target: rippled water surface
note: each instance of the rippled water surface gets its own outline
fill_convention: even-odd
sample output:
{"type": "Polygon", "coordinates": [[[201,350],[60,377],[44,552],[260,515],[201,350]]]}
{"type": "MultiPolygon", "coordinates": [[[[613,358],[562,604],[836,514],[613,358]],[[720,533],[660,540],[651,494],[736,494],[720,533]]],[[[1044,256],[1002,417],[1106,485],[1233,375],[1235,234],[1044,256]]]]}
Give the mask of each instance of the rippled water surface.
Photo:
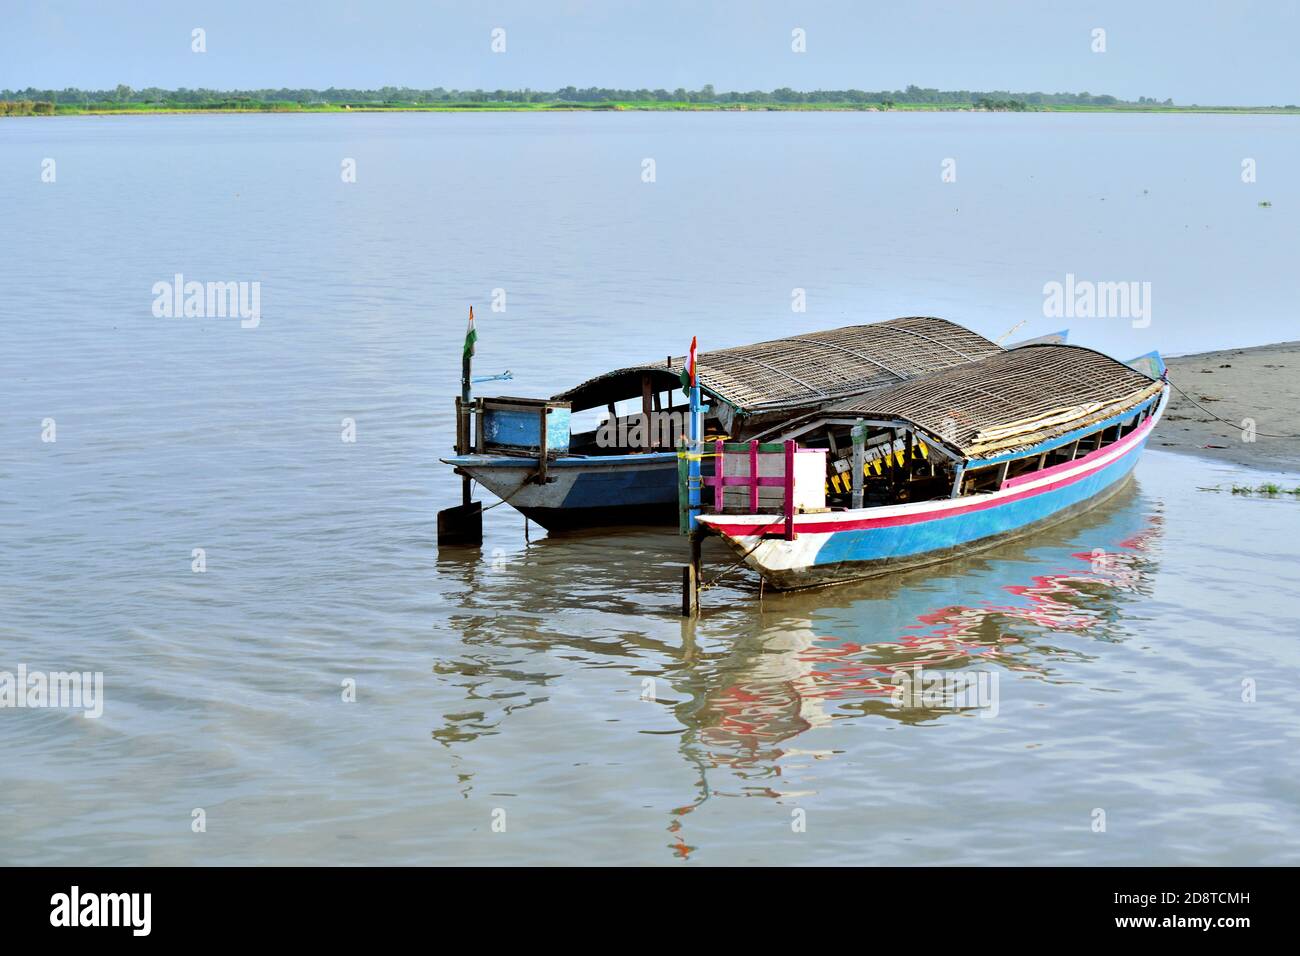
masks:
{"type": "MultiPolygon", "coordinates": [[[[682,540],[667,531],[619,530],[550,539],[504,507],[488,512],[483,550],[437,553],[432,519],[459,491],[437,457],[449,448],[465,305],[480,305],[479,371],[514,371],[505,394],[548,394],[606,367],[683,349],[692,334],[719,345],[901,314],[943,314],[994,336],[1026,317],[1025,335],[1057,326],[1041,316],[1041,284],[1068,272],[1155,281],[1152,327],[1081,322],[1074,338],[1124,355],[1293,338],[1295,182],[1248,193],[1234,172],[1240,156],[1295,156],[1289,118],[993,116],[227,116],[19,120],[0,125],[0,398],[0,669],[103,671],[106,702],[99,720],[60,709],[0,709],[0,863],[1117,863],[1293,863],[1300,848],[1300,501],[1228,493],[1269,477],[1149,451],[1129,488],[1095,512],[1021,542],[936,569],[854,586],[764,598],[738,570],[704,593],[705,617],[689,626],[677,614],[682,540]],[[153,317],[151,286],[175,275],[262,282],[262,323],[153,317]],[[996,677],[996,708],[900,707],[890,694],[901,666],[996,677]],[[959,182],[940,184],[939,162],[957,156],[959,182]],[[809,312],[790,312],[793,287],[808,289],[809,312]],[[657,182],[640,182],[642,158],[657,159],[657,182]],[[357,159],[357,183],[340,182],[342,159],[357,159]],[[45,157],[57,159],[57,182],[39,182],[45,157]],[[494,288],[506,289],[506,312],[487,307],[494,288]],[[356,421],[356,443],[341,442],[343,418],[356,421]]],[[[705,552],[711,576],[731,563],[720,550],[705,552]]]]}

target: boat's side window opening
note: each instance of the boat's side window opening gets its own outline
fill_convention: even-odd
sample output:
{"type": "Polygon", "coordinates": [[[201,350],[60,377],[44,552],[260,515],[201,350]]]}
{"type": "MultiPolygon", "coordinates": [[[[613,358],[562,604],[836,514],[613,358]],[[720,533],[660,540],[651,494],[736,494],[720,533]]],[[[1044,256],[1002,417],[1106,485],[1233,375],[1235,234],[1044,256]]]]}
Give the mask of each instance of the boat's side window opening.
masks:
{"type": "Polygon", "coordinates": [[[996,464],[967,469],[963,479],[961,494],[965,495],[985,493],[998,490],[1001,486],[1003,480],[1004,468],[1003,464],[996,464]]]}
{"type": "Polygon", "coordinates": [[[1047,454],[1042,467],[1051,467],[1069,462],[1075,459],[1081,442],[1073,442],[1051,449],[1047,454]]]}
{"type": "Polygon", "coordinates": [[[1016,478],[1040,470],[1045,455],[1036,455],[1013,460],[1008,463],[1007,478],[1016,478]]]}
{"type": "Polygon", "coordinates": [[[571,428],[570,451],[574,453],[590,453],[594,450],[597,432],[602,422],[608,416],[605,408],[588,408],[571,414],[571,428]]]}
{"type": "Polygon", "coordinates": [[[1129,434],[1137,428],[1144,419],[1146,410],[1145,409],[1126,421],[1122,421],[1119,425],[1119,438],[1129,434]]]}
{"type": "Polygon", "coordinates": [[[1135,429],[1151,413],[1149,407],[1123,422],[1100,429],[1041,453],[1012,460],[1001,466],[982,466],[969,468],[964,476],[960,493],[964,495],[996,490],[1008,479],[1013,479],[1074,461],[1115,442],[1135,429]]]}

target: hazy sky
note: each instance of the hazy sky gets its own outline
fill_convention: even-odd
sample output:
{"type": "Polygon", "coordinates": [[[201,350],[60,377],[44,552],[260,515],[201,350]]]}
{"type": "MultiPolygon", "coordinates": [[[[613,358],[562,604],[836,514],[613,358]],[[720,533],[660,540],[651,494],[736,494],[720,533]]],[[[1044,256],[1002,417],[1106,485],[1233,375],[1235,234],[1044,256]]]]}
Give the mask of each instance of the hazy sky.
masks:
{"type": "Polygon", "coordinates": [[[1300,0],[1144,0],[1076,2],[1069,0],[947,0],[830,0],[797,4],[752,0],[553,0],[492,0],[454,3],[431,0],[315,0],[294,4],[263,0],[127,0],[52,0],[45,2],[0,1],[0,88],[180,87],[243,88],[279,87],[556,88],[564,85],[667,88],[713,85],[718,89],[825,88],[894,89],[911,84],[948,89],[1091,92],[1209,104],[1279,104],[1300,102],[1300,0]],[[495,26],[506,29],[506,53],[492,54],[489,35],[495,26]],[[191,53],[191,29],[206,29],[207,53],[191,53]],[[807,31],[807,53],[791,53],[791,29],[807,31]],[[1092,29],[1106,29],[1107,52],[1091,52],[1092,29]]]}

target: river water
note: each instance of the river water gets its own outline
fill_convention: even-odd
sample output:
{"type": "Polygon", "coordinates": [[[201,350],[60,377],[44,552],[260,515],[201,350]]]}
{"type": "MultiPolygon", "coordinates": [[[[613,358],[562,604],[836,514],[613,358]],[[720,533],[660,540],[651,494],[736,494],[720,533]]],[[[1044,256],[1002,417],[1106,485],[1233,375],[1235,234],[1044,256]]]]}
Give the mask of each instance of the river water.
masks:
{"type": "MultiPolygon", "coordinates": [[[[466,306],[477,306],[479,373],[514,372],[484,393],[548,395],[602,369],[683,350],[695,334],[705,348],[906,314],[941,314],[995,337],[1024,320],[1016,338],[1070,325],[1072,338],[1122,356],[1294,339],[1294,237],[1296,129],[1291,117],[895,114],[419,115],[34,118],[0,123],[0,398],[0,670],[103,672],[102,717],[67,708],[0,708],[0,863],[1293,863],[1299,849],[1300,501],[1229,493],[1272,477],[1150,450],[1125,493],[1074,522],[961,562],[872,583],[764,598],[739,570],[704,593],[705,615],[691,626],[677,616],[682,540],[669,531],[616,530],[550,539],[505,507],[488,512],[482,550],[437,552],[433,514],[458,499],[459,485],[436,460],[449,450],[466,306]],[[1066,276],[1152,283],[1151,323],[1044,316],[1043,284],[1066,276]],[[154,286],[185,279],[260,283],[258,320],[156,316],[154,286]],[[914,666],[974,678],[986,693],[973,707],[894,699],[897,671],[914,666]],[[1241,182],[1241,158],[1256,159],[1258,182],[1241,182]]],[[[731,563],[707,550],[708,576],[731,563]]]]}

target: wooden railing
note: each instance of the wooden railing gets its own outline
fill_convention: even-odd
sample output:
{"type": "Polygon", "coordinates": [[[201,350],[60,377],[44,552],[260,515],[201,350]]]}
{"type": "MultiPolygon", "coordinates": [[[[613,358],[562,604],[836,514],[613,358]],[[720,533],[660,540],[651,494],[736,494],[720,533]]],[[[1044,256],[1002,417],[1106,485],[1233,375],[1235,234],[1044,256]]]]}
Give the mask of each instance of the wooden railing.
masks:
{"type": "Polygon", "coordinates": [[[717,513],[725,512],[725,492],[728,487],[746,489],[748,493],[748,512],[756,515],[759,510],[759,489],[763,487],[778,487],[783,490],[781,508],[784,519],[784,535],[787,540],[794,540],[795,496],[794,492],[795,472],[794,458],[798,447],[794,439],[780,443],[761,443],[755,440],[745,443],[728,443],[720,440],[714,442],[715,474],[702,479],[704,486],[714,488],[714,508],[717,513]],[[780,454],[785,459],[781,475],[760,475],[760,456],[780,454]],[[727,475],[725,465],[728,455],[744,454],[748,456],[749,465],[747,474],[727,475]]]}

